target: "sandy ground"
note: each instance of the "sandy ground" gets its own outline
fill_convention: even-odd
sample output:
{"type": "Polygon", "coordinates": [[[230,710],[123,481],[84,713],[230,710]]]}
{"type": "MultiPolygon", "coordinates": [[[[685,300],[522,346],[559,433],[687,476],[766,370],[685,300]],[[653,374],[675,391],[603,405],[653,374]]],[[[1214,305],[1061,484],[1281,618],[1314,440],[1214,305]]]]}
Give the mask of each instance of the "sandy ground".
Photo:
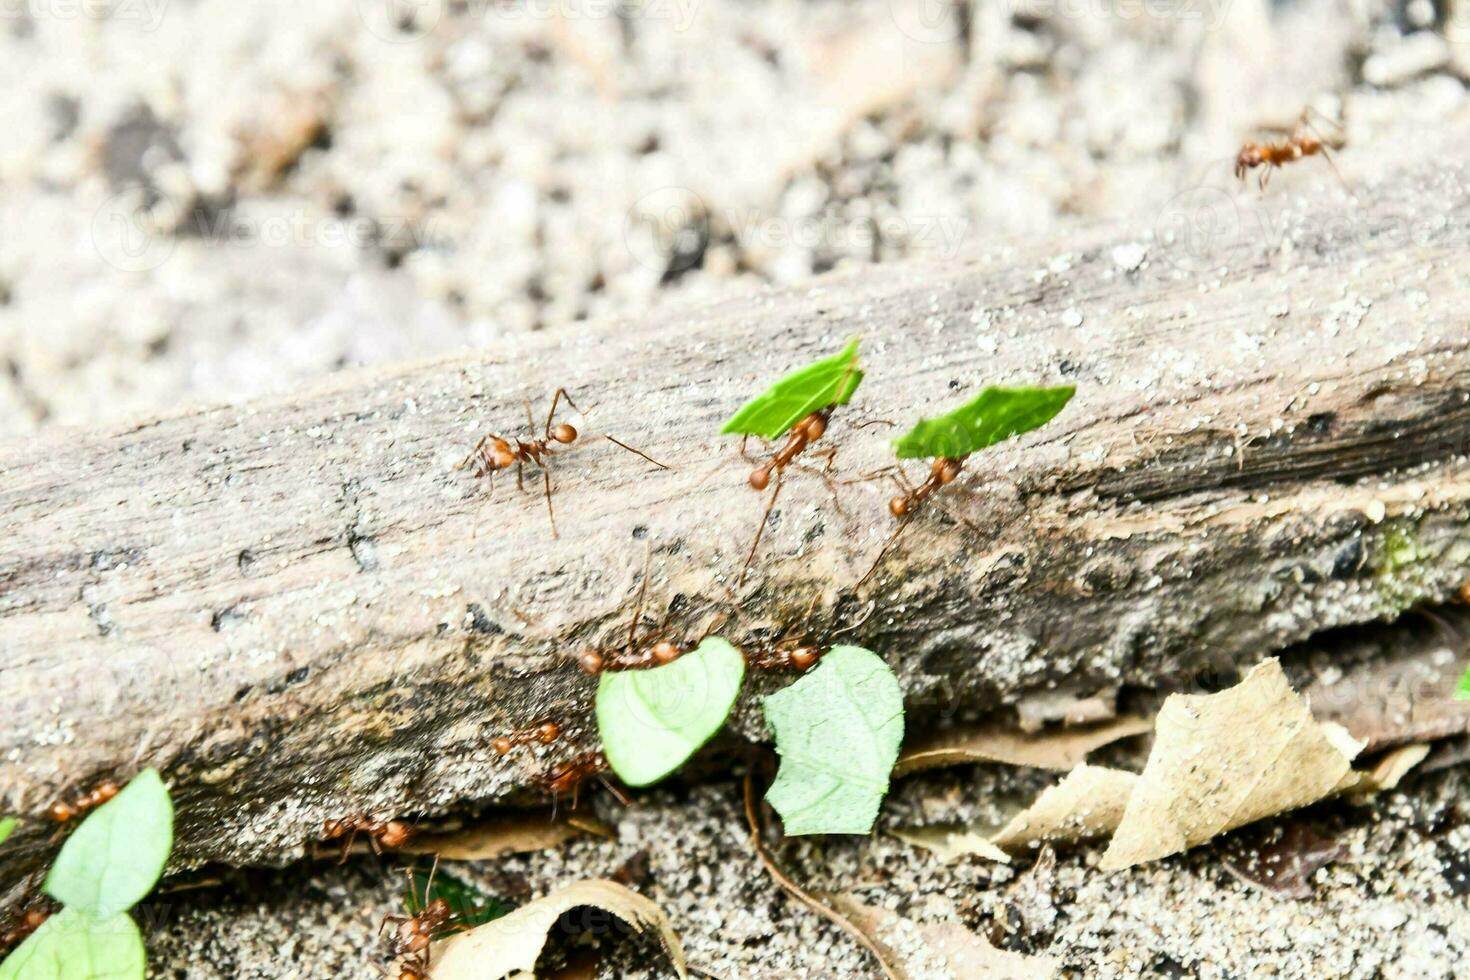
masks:
{"type": "MultiPolygon", "coordinates": [[[[873,839],[790,840],[781,852],[782,863],[810,889],[856,894],[864,904],[889,908],[917,922],[960,921],[1005,949],[1060,957],[1069,977],[1452,979],[1470,962],[1470,827],[1466,827],[1467,774],[1460,768],[1421,777],[1365,806],[1333,802],[1238,833],[1188,854],[1118,874],[1097,871],[1098,847],[1062,852],[1053,861],[1023,858],[1006,867],[971,855],[947,864],[885,833],[888,828],[982,818],[997,800],[1032,792],[1041,780],[990,766],[906,779],[886,805],[873,839]],[[1311,899],[1288,899],[1242,883],[1224,863],[1299,822],[1337,840],[1344,856],[1313,876],[1311,899]]],[[[670,915],[686,946],[690,964],[710,976],[732,979],[881,977],[872,959],[849,937],[786,898],[766,876],[749,848],[736,783],[643,794],[626,810],[602,794],[595,806],[616,827],[616,840],[587,837],[552,850],[479,864],[455,863],[451,873],[491,894],[521,902],[584,877],[627,874],[670,915]]],[[[237,877],[231,890],[163,895],[144,916],[158,924],[148,940],[154,962],[178,977],[368,978],[385,958],[374,934],[381,916],[399,911],[404,877],[390,861],[369,860],[237,877]]],[[[655,946],[624,937],[598,939],[601,977],[672,977],[655,946]]],[[[553,944],[552,964],[574,945],[563,938],[553,944]]]]}
{"type": "MultiPolygon", "coordinates": [[[[1240,0],[1030,0],[948,8],[905,1],[549,0],[545,2],[118,0],[101,8],[31,0],[0,10],[0,434],[23,436],[294,388],[341,367],[489,345],[520,330],[573,330],[586,317],[636,316],[662,302],[794,281],[847,264],[953,256],[984,242],[1041,235],[1074,224],[1143,219],[1161,234],[1208,233],[1186,207],[1194,189],[1229,185],[1230,158],[1253,126],[1288,125],[1309,101],[1343,117],[1350,140],[1339,161],[1351,182],[1354,145],[1414,140],[1469,111],[1470,3],[1240,0]]],[[[1245,886],[1223,867],[1223,844],[1120,875],[1098,873],[1091,848],[1004,868],[971,856],[947,866],[891,837],[788,845],[782,859],[812,887],[853,892],[923,922],[956,917],[1008,948],[1059,956],[1077,977],[1454,977],[1470,971],[1465,774],[1454,770],[1421,777],[1368,805],[1328,804],[1306,816],[1338,837],[1348,855],[1317,874],[1314,899],[1292,901],[1245,886]]],[[[671,914],[695,964],[716,977],[876,977],[860,947],[781,896],[749,853],[734,784],[646,794],[629,810],[597,798],[618,839],[593,839],[456,873],[516,902],[587,875],[610,874],[646,850],[646,890],[671,914]]],[[[390,862],[366,861],[227,875],[231,888],[165,893],[147,911],[155,975],[185,977],[372,977],[382,961],[374,934],[401,884],[390,862]]],[[[962,820],[1017,787],[1013,773],[977,767],[904,781],[881,826],[962,820]]],[[[603,976],[657,974],[653,951],[606,943],[603,976]]],[[[1276,176],[1272,193],[1335,177],[1317,160],[1276,176]]]]}

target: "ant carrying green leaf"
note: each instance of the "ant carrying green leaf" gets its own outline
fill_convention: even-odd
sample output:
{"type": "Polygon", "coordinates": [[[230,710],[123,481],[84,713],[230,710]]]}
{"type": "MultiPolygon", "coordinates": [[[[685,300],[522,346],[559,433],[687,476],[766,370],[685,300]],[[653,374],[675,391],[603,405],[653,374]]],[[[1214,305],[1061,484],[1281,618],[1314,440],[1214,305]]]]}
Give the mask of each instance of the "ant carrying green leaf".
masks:
{"type": "Polygon", "coordinates": [[[833,412],[837,407],[848,404],[864,377],[857,360],[858,339],[853,339],[840,354],[814,362],[785,376],[748,402],[725,423],[721,434],[742,434],[741,455],[749,462],[756,463],[746,452],[747,439],[752,435],[768,440],[786,438],[767,460],[757,464],[747,480],[753,489],[764,492],[775,475],[775,485],[742,568],[739,582],[743,582],[779,493],[785,468],[825,434],[833,412]]]}

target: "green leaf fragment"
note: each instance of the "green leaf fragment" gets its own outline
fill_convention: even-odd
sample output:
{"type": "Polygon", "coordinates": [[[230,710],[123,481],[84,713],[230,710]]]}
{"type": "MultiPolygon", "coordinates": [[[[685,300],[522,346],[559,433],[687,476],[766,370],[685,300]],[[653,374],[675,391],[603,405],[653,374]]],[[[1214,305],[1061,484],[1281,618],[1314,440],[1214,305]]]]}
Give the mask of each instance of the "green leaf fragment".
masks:
{"type": "Polygon", "coordinates": [[[0,964],[0,980],[143,980],[145,973],[145,952],[142,938],[136,925],[126,913],[118,913],[99,919],[77,908],[66,908],[46,921],[0,964]]]}
{"type": "Polygon", "coordinates": [[[1470,700],[1470,667],[1466,671],[1462,676],[1454,693],[1454,700],[1470,700]]]}
{"type": "Polygon", "coordinates": [[[932,419],[922,419],[894,444],[898,458],[960,458],[1041,426],[1056,416],[1076,392],[1074,386],[1007,388],[991,386],[984,389],[971,401],[945,415],[932,419]]]}
{"type": "Polygon", "coordinates": [[[811,413],[831,406],[848,404],[863,378],[863,373],[857,366],[858,339],[854,339],[840,354],[813,363],[782,378],[761,394],[750,400],[725,423],[721,434],[747,434],[769,439],[779,438],[796,423],[811,413]]]}
{"type": "Polygon", "coordinates": [[[156,770],[148,769],[138,774],[118,795],[87,816],[62,847],[46,879],[43,890],[71,909],[103,919],[127,910],[149,893],[162,873],[173,844],[173,809],[167,790],[156,770]]]}
{"type": "Polygon", "coordinates": [[[695,650],[666,665],[648,669],[602,673],[596,697],[596,716],[605,754],[614,772],[629,786],[646,786],[672,773],[722,727],[737,698],[745,673],[744,655],[722,638],[707,636],[695,650]]]}
{"type": "Polygon", "coordinates": [[[0,819],[0,843],[3,843],[11,834],[17,824],[16,818],[12,816],[0,819]]]}
{"type": "Polygon", "coordinates": [[[418,915],[434,898],[442,898],[449,904],[455,925],[476,926],[497,919],[513,910],[513,906],[495,897],[486,895],[478,889],[441,869],[435,869],[431,864],[421,863],[418,867],[406,904],[406,910],[409,915],[418,915]],[[428,878],[431,873],[433,877],[431,884],[428,878]]]}
{"type": "Polygon", "coordinates": [[[886,663],[872,652],[855,646],[836,646],[822,658],[817,667],[785,689],[764,699],[765,716],[781,758],[780,769],[765,798],[782,816],[785,834],[869,834],[887,789],[904,731],[904,709],[898,681],[886,663]]]}

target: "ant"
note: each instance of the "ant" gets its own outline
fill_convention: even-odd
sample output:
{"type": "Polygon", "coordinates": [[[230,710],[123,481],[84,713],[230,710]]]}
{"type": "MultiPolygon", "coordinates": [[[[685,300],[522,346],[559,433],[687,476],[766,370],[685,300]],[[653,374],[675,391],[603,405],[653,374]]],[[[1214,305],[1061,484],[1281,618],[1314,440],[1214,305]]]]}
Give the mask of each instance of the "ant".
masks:
{"type": "MultiPolygon", "coordinates": [[[[835,403],[811,412],[796,422],[785,434],[785,440],[766,461],[758,464],[749,475],[748,482],[752,489],[762,492],[769,486],[774,472],[775,484],[742,567],[737,587],[743,584],[781,489],[785,469],[813,444],[825,435],[831,418],[839,403],[835,403]]],[[[849,383],[855,374],[862,378],[855,361],[839,380],[834,390],[840,398],[843,393],[851,394],[849,383]]],[[[827,481],[835,502],[838,497],[829,476],[836,451],[835,447],[825,451],[824,467],[816,472],[827,481]]],[[[744,435],[741,442],[740,455],[748,462],[755,462],[746,450],[749,436],[744,435]]],[[[874,419],[855,426],[860,429],[875,424],[893,425],[891,421],[874,419]]]]}
{"type": "MultiPolygon", "coordinates": [[[[524,489],[523,468],[527,462],[541,468],[544,484],[544,493],[553,537],[558,537],[552,503],[552,482],[546,462],[559,447],[570,445],[579,438],[576,427],[566,423],[552,424],[559,402],[564,398],[575,411],[581,412],[564,388],[558,388],[554,394],[541,438],[508,439],[490,432],[482,436],[468,455],[454,469],[463,469],[474,463],[474,476],[490,478],[493,493],[493,477],[495,472],[516,466],[518,488],[524,489]]],[[[607,440],[665,470],[669,467],[626,443],[604,433],[607,440]]],[[[526,407],[528,428],[534,432],[534,421],[528,401],[526,407]]]]}
{"type": "Polygon", "coordinates": [[[90,791],[71,802],[59,800],[51,805],[48,811],[49,817],[59,823],[65,823],[109,801],[121,791],[121,787],[116,781],[109,779],[101,782],[90,791]]]}
{"type": "MultiPolygon", "coordinates": [[[[923,483],[917,486],[909,484],[899,467],[891,467],[869,477],[889,473],[903,492],[891,498],[888,503],[889,512],[901,523],[885,543],[872,565],[858,582],[858,586],[864,584],[877,568],[889,550],[906,528],[919,507],[939,490],[956,481],[967,459],[967,455],[958,457],[936,457],[931,463],[929,475],[923,483]]],[[[935,501],[936,505],[949,517],[979,533],[979,529],[971,522],[955,514],[935,501]]]]}
{"type": "Polygon", "coordinates": [[[724,616],[717,617],[705,629],[699,639],[686,643],[679,643],[666,639],[662,639],[645,648],[639,646],[637,631],[642,615],[650,573],[651,549],[646,552],[644,569],[638,597],[629,626],[627,642],[619,649],[607,653],[588,648],[578,655],[578,664],[585,673],[595,676],[606,670],[621,670],[642,669],[670,664],[684,654],[693,650],[717,628],[724,616]]]}
{"type": "Polygon", "coordinates": [[[625,806],[631,805],[631,800],[612,782],[603,775],[610,766],[602,751],[585,753],[555,767],[536,779],[551,794],[554,808],[560,796],[570,791],[572,795],[572,809],[576,810],[581,782],[595,775],[603,785],[625,806]]]}
{"type": "Polygon", "coordinates": [[[439,863],[437,855],[425,885],[424,901],[421,906],[414,885],[414,870],[412,866],[407,868],[408,890],[405,906],[410,914],[406,916],[388,915],[381,920],[379,931],[380,938],[391,923],[394,927],[388,938],[390,956],[403,959],[399,980],[427,976],[427,953],[432,942],[447,932],[459,931],[465,927],[453,921],[455,915],[448,901],[441,896],[431,898],[434,877],[439,863]]]}
{"type": "Polygon", "coordinates": [[[399,820],[376,821],[364,815],[330,819],[324,821],[322,840],[329,841],[345,837],[340,863],[345,863],[358,833],[366,834],[374,853],[381,853],[383,848],[395,849],[404,846],[414,834],[413,826],[399,820]]]}
{"type": "Polygon", "coordinates": [[[548,721],[514,732],[510,735],[497,737],[492,742],[492,747],[498,755],[505,755],[515,747],[536,743],[547,745],[557,740],[561,733],[561,728],[555,721],[548,721]]]}
{"type": "MultiPolygon", "coordinates": [[[[1236,157],[1234,172],[1238,179],[1244,182],[1248,171],[1257,167],[1264,167],[1258,178],[1258,187],[1263,192],[1273,171],[1287,164],[1308,156],[1321,155],[1333,169],[1339,180],[1346,184],[1327,149],[1340,149],[1346,142],[1341,136],[1331,140],[1327,139],[1311,124],[1309,114],[1313,111],[1309,108],[1303,112],[1285,140],[1262,143],[1248,141],[1243,144],[1236,157]]],[[[1341,132],[1341,125],[1329,119],[1335,127],[1341,132]]]]}

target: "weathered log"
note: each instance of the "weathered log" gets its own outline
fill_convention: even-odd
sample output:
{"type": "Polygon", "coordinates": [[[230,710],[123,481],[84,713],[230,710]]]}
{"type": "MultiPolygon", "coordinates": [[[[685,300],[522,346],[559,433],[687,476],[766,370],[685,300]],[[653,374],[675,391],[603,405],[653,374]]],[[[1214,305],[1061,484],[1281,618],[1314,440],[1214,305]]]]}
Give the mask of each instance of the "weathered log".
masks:
{"type": "MultiPolygon", "coordinates": [[[[262,861],[288,857],[328,816],[432,813],[532,787],[551,762],[587,749],[593,680],[579,671],[574,655],[625,637],[649,548],[647,636],[695,637],[715,616],[737,644],[756,646],[796,630],[819,643],[840,635],[884,654],[923,723],[940,710],[987,710],[1196,671],[1207,656],[1250,662],[1323,628],[1390,617],[1419,601],[1447,598],[1464,576],[1470,440],[1469,213],[1462,172],[1427,171],[1304,202],[1285,195],[1221,197],[1245,223],[1208,242],[1155,239],[1148,228],[1102,231],[948,263],[907,264],[829,275],[808,286],[507,341],[502,347],[456,358],[328,379],[312,392],[245,405],[185,411],[113,432],[75,433],[8,447],[0,473],[0,804],[35,817],[0,861],[0,881],[36,864],[50,829],[38,814],[61,794],[159,765],[173,782],[182,860],[262,861]],[[962,477],[916,519],[865,584],[861,580],[894,528],[885,481],[829,482],[793,470],[743,585],[736,583],[765,500],[747,486],[736,444],[715,434],[737,404],[781,373],[861,334],[868,380],[822,442],[837,448],[833,476],[849,480],[884,464],[888,433],[856,422],[934,414],[986,383],[1073,382],[1079,394],[1049,427],[973,458],[962,477]],[[526,426],[523,397],[539,409],[564,384],[589,420],[676,467],[669,472],[587,437],[549,466],[556,484],[557,539],[549,529],[536,471],[525,489],[453,468],[477,436],[526,426]],[[543,718],[556,718],[570,734],[549,748],[491,751],[490,739],[543,718]]],[[[787,679],[763,675],[746,690],[736,725],[758,734],[759,693],[787,679]]]]}

